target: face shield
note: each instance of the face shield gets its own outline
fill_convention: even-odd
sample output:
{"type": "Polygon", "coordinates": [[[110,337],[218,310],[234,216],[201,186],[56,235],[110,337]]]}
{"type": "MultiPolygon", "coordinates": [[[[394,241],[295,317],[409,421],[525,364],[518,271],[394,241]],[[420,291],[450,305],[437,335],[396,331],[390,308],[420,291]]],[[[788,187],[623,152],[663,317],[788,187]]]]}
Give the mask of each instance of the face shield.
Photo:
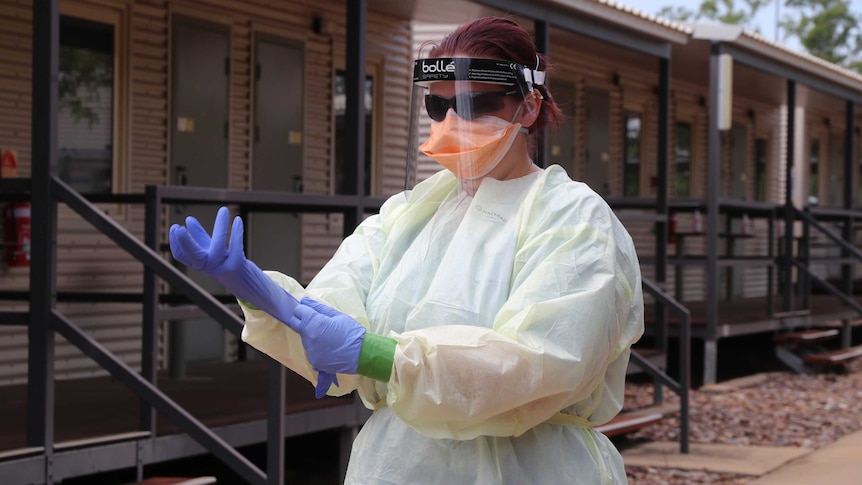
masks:
{"type": "MultiPolygon", "coordinates": [[[[494,176],[494,170],[506,170],[505,163],[512,163],[512,157],[507,157],[513,145],[527,143],[525,134],[529,131],[519,123],[525,113],[536,115],[540,105],[533,100],[542,98],[533,86],[544,84],[545,73],[508,61],[472,58],[427,58],[415,60],[405,189],[410,189],[419,181],[439,170],[441,165],[457,176],[461,187],[473,193],[483,177],[494,176]]],[[[519,162],[528,163],[522,156],[519,162]]]]}

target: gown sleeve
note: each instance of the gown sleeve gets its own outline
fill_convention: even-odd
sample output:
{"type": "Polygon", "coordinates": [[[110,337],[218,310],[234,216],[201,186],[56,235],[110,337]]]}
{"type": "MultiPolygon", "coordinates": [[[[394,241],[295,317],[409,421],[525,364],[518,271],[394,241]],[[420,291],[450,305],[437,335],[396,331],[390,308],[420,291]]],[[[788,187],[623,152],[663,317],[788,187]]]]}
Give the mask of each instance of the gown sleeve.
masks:
{"type": "MultiPolygon", "coordinates": [[[[381,209],[380,214],[365,219],[350,236],[343,241],[333,258],[325,265],[306,289],[294,279],[279,272],[269,271],[264,272],[299,300],[306,295],[349,315],[369,329],[369,323],[365,303],[371,279],[380,260],[380,251],[385,240],[382,223],[387,214],[400,211],[406,198],[402,193],[389,198],[381,209]]],[[[309,363],[299,335],[284,324],[261,310],[250,308],[240,303],[245,319],[242,335],[243,341],[274,359],[315,385],[317,381],[317,373],[309,363]]],[[[337,396],[346,394],[356,389],[358,380],[367,378],[353,375],[337,374],[339,386],[332,386],[327,394],[337,396]]]]}

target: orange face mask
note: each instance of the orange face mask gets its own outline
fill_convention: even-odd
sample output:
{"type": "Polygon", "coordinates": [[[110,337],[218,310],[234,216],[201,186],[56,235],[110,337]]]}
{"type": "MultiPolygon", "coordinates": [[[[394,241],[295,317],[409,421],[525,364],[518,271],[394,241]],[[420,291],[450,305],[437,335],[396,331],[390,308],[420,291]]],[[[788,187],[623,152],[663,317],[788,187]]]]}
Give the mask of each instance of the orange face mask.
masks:
{"type": "Polygon", "coordinates": [[[510,148],[523,126],[519,123],[511,123],[493,116],[483,116],[470,121],[461,118],[451,109],[442,122],[432,122],[429,138],[420,146],[420,150],[456,175],[460,179],[471,179],[483,177],[498,165],[510,148]]]}

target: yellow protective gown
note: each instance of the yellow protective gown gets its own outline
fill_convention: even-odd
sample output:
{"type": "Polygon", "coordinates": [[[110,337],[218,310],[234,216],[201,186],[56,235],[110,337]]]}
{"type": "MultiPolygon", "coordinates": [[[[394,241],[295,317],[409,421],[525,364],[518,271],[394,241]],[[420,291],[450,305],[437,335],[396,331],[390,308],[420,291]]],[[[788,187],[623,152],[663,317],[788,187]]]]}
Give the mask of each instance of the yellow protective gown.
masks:
{"type": "MultiPolygon", "coordinates": [[[[443,170],[409,191],[389,198],[378,215],[365,219],[305,290],[293,279],[272,271],[268,274],[297,297],[307,294],[353,317],[371,331],[398,340],[391,379],[385,383],[361,376],[339,375],[340,387],[332,387],[329,394],[340,395],[356,389],[365,405],[375,410],[353,444],[346,483],[539,484],[574,484],[627,483],[621,457],[609,440],[589,427],[609,420],[621,410],[629,348],[643,333],[643,303],[639,264],[631,238],[605,202],[584,184],[572,181],[560,167],[556,166],[508,182],[485,179],[472,199],[461,194],[451,173],[443,170]]],[[[315,384],[317,377],[307,360],[298,335],[262,311],[245,308],[243,339],[315,384]]]]}

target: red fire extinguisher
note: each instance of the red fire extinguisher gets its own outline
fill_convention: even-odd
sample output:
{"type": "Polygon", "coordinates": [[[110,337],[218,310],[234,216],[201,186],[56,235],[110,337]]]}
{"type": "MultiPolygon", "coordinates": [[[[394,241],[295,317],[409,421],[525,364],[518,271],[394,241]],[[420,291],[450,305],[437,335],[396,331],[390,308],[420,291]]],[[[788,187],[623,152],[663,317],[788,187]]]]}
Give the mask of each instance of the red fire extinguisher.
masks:
{"type": "Polygon", "coordinates": [[[6,237],[7,245],[6,258],[8,266],[30,266],[31,217],[30,204],[25,202],[17,202],[7,206],[4,224],[6,228],[6,237]]]}

